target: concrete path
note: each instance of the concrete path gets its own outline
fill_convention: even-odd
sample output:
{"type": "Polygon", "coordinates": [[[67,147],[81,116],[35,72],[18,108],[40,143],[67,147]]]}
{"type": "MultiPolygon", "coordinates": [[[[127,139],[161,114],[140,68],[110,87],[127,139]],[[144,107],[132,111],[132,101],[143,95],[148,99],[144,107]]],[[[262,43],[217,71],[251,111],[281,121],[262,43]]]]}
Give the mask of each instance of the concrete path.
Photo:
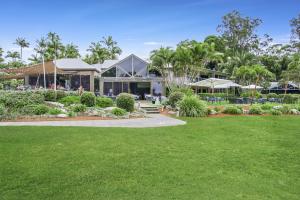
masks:
{"type": "Polygon", "coordinates": [[[130,127],[135,128],[154,127],[173,126],[182,125],[186,124],[186,122],[181,120],[176,119],[166,116],[159,114],[152,114],[154,115],[149,115],[148,114],[149,118],[128,119],[110,120],[96,120],[74,121],[48,121],[26,122],[0,122],[0,126],[72,126],[93,127],[130,127]]]}

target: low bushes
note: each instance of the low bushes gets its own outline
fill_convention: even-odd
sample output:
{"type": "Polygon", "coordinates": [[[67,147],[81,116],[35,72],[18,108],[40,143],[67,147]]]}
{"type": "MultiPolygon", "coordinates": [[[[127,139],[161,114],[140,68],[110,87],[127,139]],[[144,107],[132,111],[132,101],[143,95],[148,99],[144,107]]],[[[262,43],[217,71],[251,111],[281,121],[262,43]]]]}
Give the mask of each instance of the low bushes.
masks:
{"type": "Polygon", "coordinates": [[[275,115],[282,115],[282,112],[280,110],[272,109],[270,110],[270,114],[275,115]]]}
{"type": "Polygon", "coordinates": [[[249,114],[254,115],[252,114],[259,115],[263,114],[263,111],[259,105],[252,105],[249,110],[249,114]]]}
{"type": "Polygon", "coordinates": [[[48,113],[49,109],[46,105],[41,104],[39,105],[27,105],[19,109],[19,113],[20,113],[24,115],[42,115],[48,113]]]}
{"type": "Polygon", "coordinates": [[[84,92],[81,96],[80,100],[81,104],[83,104],[89,107],[91,107],[95,105],[96,98],[94,94],[95,93],[88,92],[84,92]]]}
{"type": "Polygon", "coordinates": [[[268,99],[273,98],[278,98],[278,95],[275,93],[271,93],[267,94],[267,97],[268,99]]]}
{"type": "Polygon", "coordinates": [[[113,108],[111,112],[113,115],[118,116],[122,116],[126,115],[127,111],[126,113],[126,110],[119,108],[113,108]]]}
{"type": "Polygon", "coordinates": [[[127,111],[127,112],[131,112],[134,111],[134,99],[131,94],[125,93],[121,93],[116,99],[116,103],[117,107],[121,108],[127,111]]]}
{"type": "Polygon", "coordinates": [[[50,90],[45,90],[47,91],[43,91],[42,94],[43,94],[46,101],[57,101],[65,97],[66,96],[68,95],[63,91],[57,90],[58,91],[50,90]]]}
{"type": "Polygon", "coordinates": [[[4,104],[5,107],[12,110],[17,110],[24,107],[25,106],[35,104],[40,104],[44,103],[44,96],[40,94],[31,92],[26,92],[20,91],[22,92],[2,92],[0,95],[0,103],[4,104]]]}
{"type": "Polygon", "coordinates": [[[231,114],[238,115],[243,113],[242,108],[239,107],[234,105],[228,105],[230,106],[226,106],[223,111],[224,114],[231,114]]]}
{"type": "Polygon", "coordinates": [[[74,104],[76,105],[72,105],[71,110],[76,113],[80,112],[84,112],[88,109],[87,108],[85,105],[81,104],[74,104]]]}
{"type": "Polygon", "coordinates": [[[172,92],[169,97],[169,101],[168,101],[171,107],[175,108],[177,103],[181,100],[183,99],[184,95],[185,94],[179,91],[174,91],[176,92],[172,92]]]}
{"type": "Polygon", "coordinates": [[[294,94],[287,94],[285,95],[280,95],[281,98],[283,98],[283,103],[289,104],[293,104],[297,103],[300,99],[300,95],[294,94]]]}
{"type": "Polygon", "coordinates": [[[65,106],[69,106],[73,104],[79,104],[80,102],[80,96],[66,96],[59,100],[59,103],[61,103],[65,105],[65,106]]]}
{"type": "Polygon", "coordinates": [[[108,107],[114,106],[113,105],[113,100],[111,98],[103,97],[97,97],[96,100],[96,106],[103,108],[108,107]]]}
{"type": "Polygon", "coordinates": [[[57,115],[62,113],[63,112],[59,109],[55,108],[50,108],[48,112],[50,115],[57,115]]]}
{"type": "Polygon", "coordinates": [[[194,95],[194,93],[193,89],[186,87],[179,87],[181,88],[175,87],[177,88],[172,88],[172,93],[171,94],[175,92],[179,92],[185,94],[183,95],[189,96],[194,95]]]}
{"type": "Polygon", "coordinates": [[[271,110],[274,106],[275,105],[268,103],[264,103],[266,104],[261,105],[261,109],[265,111],[271,110]]]}
{"type": "Polygon", "coordinates": [[[5,109],[4,105],[1,105],[0,103],[0,116],[3,116],[4,115],[6,110],[5,109]]]}
{"type": "Polygon", "coordinates": [[[194,96],[184,96],[182,100],[178,102],[179,110],[179,114],[180,116],[189,117],[202,117],[207,116],[208,112],[208,108],[205,102],[200,100],[199,99],[198,97],[194,96]]]}

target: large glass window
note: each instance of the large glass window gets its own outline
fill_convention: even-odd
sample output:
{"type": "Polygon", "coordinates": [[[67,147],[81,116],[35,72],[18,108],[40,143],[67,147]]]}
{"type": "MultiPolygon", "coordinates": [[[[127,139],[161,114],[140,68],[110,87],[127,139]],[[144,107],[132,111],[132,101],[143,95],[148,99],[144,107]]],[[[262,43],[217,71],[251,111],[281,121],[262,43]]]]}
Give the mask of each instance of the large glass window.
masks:
{"type": "Polygon", "coordinates": [[[133,59],[134,73],[133,72],[134,76],[141,77],[146,77],[147,75],[147,64],[144,62],[136,58],[133,59]]]}
{"type": "Polygon", "coordinates": [[[118,95],[118,94],[122,93],[122,82],[114,82],[113,85],[113,93],[114,95],[118,95]]]}
{"type": "Polygon", "coordinates": [[[118,64],[118,67],[121,68],[131,76],[132,74],[132,64],[131,60],[132,60],[130,56],[129,58],[118,64]]]}
{"type": "Polygon", "coordinates": [[[102,77],[116,77],[116,68],[114,67],[108,70],[102,74],[102,77]]]}
{"type": "Polygon", "coordinates": [[[103,90],[104,95],[108,95],[111,94],[113,87],[113,83],[111,82],[104,82],[103,89],[103,90]]]}

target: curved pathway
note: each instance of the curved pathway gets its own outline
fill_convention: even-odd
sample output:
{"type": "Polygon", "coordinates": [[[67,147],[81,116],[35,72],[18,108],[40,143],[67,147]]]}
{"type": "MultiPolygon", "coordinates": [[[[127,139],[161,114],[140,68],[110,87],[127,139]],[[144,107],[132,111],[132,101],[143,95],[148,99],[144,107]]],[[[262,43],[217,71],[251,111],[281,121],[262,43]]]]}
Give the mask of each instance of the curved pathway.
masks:
{"type": "Polygon", "coordinates": [[[175,119],[164,115],[158,114],[152,114],[154,115],[149,115],[148,114],[149,118],[126,119],[112,120],[95,120],[73,121],[47,121],[25,122],[0,122],[0,126],[67,126],[88,127],[130,127],[135,128],[154,127],[173,126],[182,125],[186,124],[186,122],[181,120],[175,119]]]}

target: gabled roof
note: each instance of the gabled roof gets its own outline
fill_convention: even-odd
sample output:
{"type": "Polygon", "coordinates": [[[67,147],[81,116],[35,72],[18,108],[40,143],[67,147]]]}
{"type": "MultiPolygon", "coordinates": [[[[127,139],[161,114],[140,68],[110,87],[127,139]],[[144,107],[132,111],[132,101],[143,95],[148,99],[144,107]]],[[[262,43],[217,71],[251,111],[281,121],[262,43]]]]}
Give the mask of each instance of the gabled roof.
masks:
{"type": "Polygon", "coordinates": [[[52,62],[56,65],[57,68],[64,70],[97,70],[97,68],[85,62],[78,58],[64,58],[62,59],[58,59],[52,62]]]}
{"type": "Polygon", "coordinates": [[[117,60],[117,59],[115,60],[105,60],[102,64],[100,63],[92,65],[92,66],[96,68],[100,71],[106,69],[115,64],[119,62],[121,60],[117,60]]]}
{"type": "MultiPolygon", "coordinates": [[[[126,60],[132,57],[133,57],[143,62],[148,65],[149,63],[143,59],[133,54],[130,55],[120,60],[106,60],[108,61],[107,64],[104,65],[105,66],[101,71],[101,73],[105,72],[126,60]]],[[[102,64],[102,65],[105,63],[105,62],[102,64]]]]}
{"type": "MultiPolygon", "coordinates": [[[[274,89],[278,89],[282,88],[282,90],[285,86],[281,83],[277,82],[270,82],[270,87],[267,89],[271,90],[274,89]]],[[[291,81],[289,81],[288,84],[288,89],[290,86],[294,88],[298,88],[298,86],[294,83],[291,81]]]]}

